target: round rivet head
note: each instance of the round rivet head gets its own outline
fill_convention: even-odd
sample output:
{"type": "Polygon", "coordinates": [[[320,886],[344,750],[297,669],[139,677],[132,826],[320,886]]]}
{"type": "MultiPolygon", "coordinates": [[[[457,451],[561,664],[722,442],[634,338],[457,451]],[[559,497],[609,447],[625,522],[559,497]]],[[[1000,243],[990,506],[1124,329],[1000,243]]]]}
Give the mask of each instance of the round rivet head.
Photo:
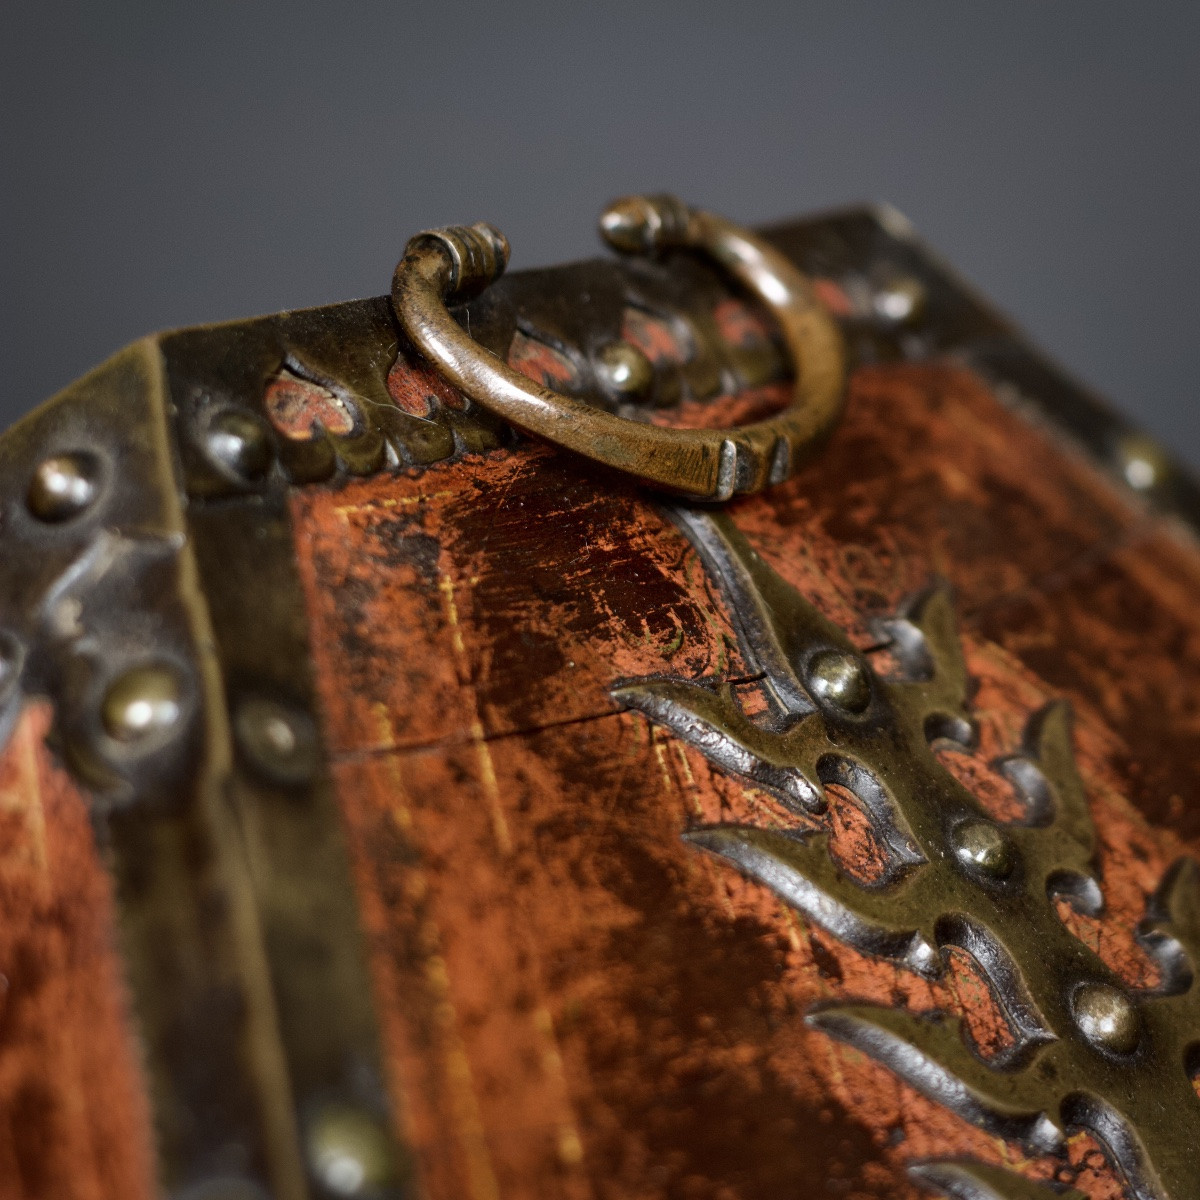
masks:
{"type": "Polygon", "coordinates": [[[327,1190],[338,1196],[350,1197],[367,1196],[395,1181],[396,1173],[392,1141],[382,1123],[371,1114],[349,1104],[330,1104],[321,1109],[309,1124],[306,1139],[307,1155],[312,1173],[327,1190]]]}
{"type": "Polygon", "coordinates": [[[857,655],[839,650],[829,650],[818,653],[810,663],[807,674],[809,689],[816,698],[852,714],[862,713],[868,706],[871,698],[871,684],[866,666],[857,655]]]}
{"type": "Polygon", "coordinates": [[[965,822],[954,831],[953,840],[955,854],[960,863],[969,868],[995,879],[1005,879],[1012,873],[1017,861],[1017,851],[1008,835],[1000,828],[990,821],[976,819],[965,822]]]}
{"type": "Polygon", "coordinates": [[[646,354],[637,347],[627,342],[617,341],[604,346],[596,357],[596,369],[604,386],[613,393],[623,398],[636,398],[644,395],[649,391],[654,379],[654,368],[646,354]]]}
{"type": "Polygon", "coordinates": [[[1088,983],[1079,987],[1074,994],[1072,1004],[1076,1023],[1085,1037],[1097,1047],[1119,1054],[1128,1054],[1136,1048],[1140,1033],[1140,1022],[1136,1006],[1122,991],[1105,983],[1088,983]]]}
{"type": "Polygon", "coordinates": [[[98,488],[99,464],[94,456],[83,452],[76,452],[52,456],[42,461],[36,468],[27,493],[27,504],[33,515],[42,521],[55,523],[67,520],[86,510],[95,499],[98,488]]]}
{"type": "Polygon", "coordinates": [[[205,448],[210,458],[218,465],[239,478],[248,481],[260,479],[270,468],[273,455],[272,439],[263,422],[251,413],[228,408],[216,414],[209,423],[205,435],[205,448]]]}
{"type": "Polygon", "coordinates": [[[178,725],[182,711],[180,685],[177,675],[171,668],[157,664],[148,664],[130,669],[118,677],[108,688],[102,704],[102,719],[106,730],[115,740],[126,743],[140,743],[157,740],[170,732],[178,725]]]}
{"type": "Polygon", "coordinates": [[[1126,482],[1136,491],[1148,491],[1160,485],[1169,474],[1169,468],[1163,450],[1150,439],[1138,434],[1122,439],[1117,448],[1118,465],[1126,482]]]}
{"type": "Polygon", "coordinates": [[[304,712],[274,700],[259,697],[245,699],[238,705],[234,721],[234,730],[240,747],[256,770],[271,781],[291,785],[306,783],[316,771],[318,760],[316,729],[312,719],[304,712]]]}
{"type": "Polygon", "coordinates": [[[905,276],[890,281],[875,292],[872,298],[872,306],[878,318],[891,324],[899,325],[913,322],[922,314],[926,301],[926,292],[924,286],[917,279],[905,276]]]}

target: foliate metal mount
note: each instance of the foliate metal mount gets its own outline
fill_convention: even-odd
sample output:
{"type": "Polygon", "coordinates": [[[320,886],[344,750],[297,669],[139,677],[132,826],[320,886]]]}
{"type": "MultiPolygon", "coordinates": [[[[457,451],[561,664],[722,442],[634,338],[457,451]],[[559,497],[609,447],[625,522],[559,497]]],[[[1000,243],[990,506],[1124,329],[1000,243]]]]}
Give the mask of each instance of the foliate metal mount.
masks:
{"type": "MultiPolygon", "coordinates": [[[[834,1003],[808,1013],[808,1024],[861,1050],[967,1120],[1038,1153],[1061,1151],[1068,1130],[1086,1130],[1102,1144],[1130,1195],[1138,1200],[1181,1200],[1200,1195],[1200,1103],[1190,1077],[1200,1070],[1200,863],[1185,857],[1171,866],[1151,900],[1137,937],[1161,969],[1161,983],[1152,990],[1132,990],[1066,927],[1056,911],[1057,898],[1092,916],[1103,910],[1103,898],[1094,873],[1094,829],[1072,751],[1069,707],[1059,701],[1031,715],[1022,747],[999,764],[1025,808],[1022,821],[998,823],[930,749],[941,738],[971,747],[976,733],[967,706],[969,684],[948,592],[932,589],[879,628],[901,670],[897,679],[878,675],[844,634],[762,561],[728,517],[683,510],[676,517],[718,581],[751,662],[762,672],[771,712],[764,718],[749,716],[729,685],[714,689],[687,681],[652,679],[618,688],[617,698],[697,747],[714,763],[768,790],[799,817],[823,810],[826,785],[841,785],[857,797],[887,858],[882,876],[868,886],[846,876],[829,855],[828,836],[806,821],[786,830],[724,824],[691,830],[689,842],[735,865],[844,943],[933,979],[942,973],[950,947],[967,952],[986,980],[1013,1037],[1009,1048],[986,1058],[968,1041],[961,1018],[850,1003],[834,1003]]],[[[1014,1200],[1051,1194],[1023,1177],[982,1163],[919,1163],[912,1175],[952,1196],[1014,1200]]]]}

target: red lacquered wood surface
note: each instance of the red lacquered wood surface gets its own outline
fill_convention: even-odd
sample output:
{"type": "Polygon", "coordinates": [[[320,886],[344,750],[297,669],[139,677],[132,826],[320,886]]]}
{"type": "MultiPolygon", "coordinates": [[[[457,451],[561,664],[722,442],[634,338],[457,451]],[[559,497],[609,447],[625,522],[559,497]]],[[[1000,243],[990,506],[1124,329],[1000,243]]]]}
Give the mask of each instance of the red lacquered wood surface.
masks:
{"type": "Polygon", "coordinates": [[[20,1200],[150,1200],[154,1193],[148,1100],[127,1012],[114,931],[111,884],[96,850],[85,799],[67,775],[53,763],[44,740],[50,721],[49,707],[28,707],[0,757],[0,1199],[20,1200]]]}
{"type": "MultiPolygon", "coordinates": [[[[977,1131],[900,1083],[885,1069],[802,1024],[811,1003],[839,996],[966,1012],[983,1045],[1002,1036],[983,989],[962,962],[936,987],[837,944],[730,870],[686,847],[681,831],[715,819],[779,822],[773,800],[712,768],[700,754],[613,704],[614,683],[650,673],[738,680],[747,676],[724,607],[687,542],[635,488],[562,455],[529,445],[424,470],[294,493],[293,513],[333,770],[352,844],[398,1118],[430,1200],[663,1196],[749,1200],[832,1192],[853,1197],[915,1196],[903,1167],[919,1157],[969,1155],[1070,1182],[1095,1200],[1120,1194],[1094,1142],[1074,1137],[1067,1161],[1027,1160],[1016,1147],[977,1131]]],[[[1108,913],[1078,929],[1131,982],[1153,977],[1130,932],[1167,863],[1197,842],[1200,667],[1200,556],[1185,535],[1146,513],[1056,440],[1006,409],[977,378],[949,366],[875,366],[856,373],[844,424],[818,461],[790,483],[730,507],[739,525],[775,569],[868,648],[867,623],[939,575],[953,583],[983,737],[978,752],[949,763],[999,812],[1011,796],[989,762],[1016,747],[1027,715],[1057,695],[1076,705],[1076,751],[1095,814],[1108,913]]],[[[867,848],[851,807],[834,801],[835,848],[851,870],[867,848]]]]}

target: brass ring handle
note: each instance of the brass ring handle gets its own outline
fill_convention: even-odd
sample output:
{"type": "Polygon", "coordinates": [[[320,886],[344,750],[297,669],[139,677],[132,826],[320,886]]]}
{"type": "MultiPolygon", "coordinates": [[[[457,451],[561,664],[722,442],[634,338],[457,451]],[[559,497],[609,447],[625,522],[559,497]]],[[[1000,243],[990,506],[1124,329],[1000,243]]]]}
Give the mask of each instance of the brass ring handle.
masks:
{"type": "Polygon", "coordinates": [[[708,212],[691,209],[669,196],[627,198],[611,205],[601,217],[601,234],[619,252],[647,254],[678,246],[704,252],[764,303],[779,323],[795,375],[793,398],[779,414],[747,426],[724,430],[669,428],[628,420],[537,384],[476,343],[446,309],[447,301],[462,301],[478,293],[501,275],[508,261],[509,244],[500,232],[485,224],[423,232],[410,240],[393,276],[392,301],[397,318],[410,340],[446,380],[469,398],[522,429],[664,489],[696,499],[720,501],[785,480],[831,430],[841,410],[845,373],[842,341],[836,325],[814,297],[808,280],[784,255],[756,235],[708,212]]]}

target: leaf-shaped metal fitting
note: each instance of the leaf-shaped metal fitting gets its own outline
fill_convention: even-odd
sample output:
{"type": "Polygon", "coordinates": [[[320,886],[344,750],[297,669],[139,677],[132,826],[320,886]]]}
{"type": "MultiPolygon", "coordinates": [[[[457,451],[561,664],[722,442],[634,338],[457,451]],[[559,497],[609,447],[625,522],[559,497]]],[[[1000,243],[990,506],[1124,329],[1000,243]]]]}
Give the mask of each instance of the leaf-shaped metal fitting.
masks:
{"type": "MultiPolygon", "coordinates": [[[[617,697],[696,747],[718,766],[771,790],[795,811],[819,812],[821,788],[836,784],[854,793],[890,862],[870,884],[850,877],[830,857],[828,835],[806,820],[790,830],[725,824],[686,831],[688,842],[734,865],[844,943],[932,978],[940,973],[946,949],[959,948],[973,959],[1012,1035],[1011,1047],[986,1057],[972,1044],[959,1017],[844,1004],[811,1012],[808,1023],[878,1059],[915,1087],[973,1123],[1038,1153],[1060,1151],[1068,1130],[1084,1129],[1102,1144],[1129,1194],[1137,1200],[1183,1200],[1200,1195],[1200,1103],[1190,1077],[1200,1066],[1200,990],[1194,977],[1200,948],[1200,864],[1185,858],[1172,867],[1151,902],[1138,936],[1164,969],[1161,987],[1140,993],[1129,988],[1059,919],[1054,900],[1063,896],[1083,912],[1100,912],[1103,900],[1094,872],[1095,831],[1073,751],[1069,705],[1058,701],[1030,715],[1021,746],[997,763],[1025,806],[1022,820],[998,823],[936,757],[930,744],[946,737],[972,745],[971,687],[947,588],[935,586],[874,627],[900,668],[897,678],[880,676],[850,640],[758,555],[727,515],[681,510],[672,514],[715,579],[770,707],[769,719],[750,718],[732,688],[661,679],[628,682],[617,697]]],[[[914,1175],[947,1195],[1014,1200],[1048,1193],[1018,1175],[970,1165],[924,1164],[914,1175]]]]}
{"type": "Polygon", "coordinates": [[[764,884],[815,923],[847,943],[869,953],[892,959],[927,977],[939,975],[941,967],[936,950],[922,931],[895,920],[896,894],[857,887],[838,870],[827,852],[827,836],[823,831],[811,835],[733,825],[696,829],[685,835],[690,842],[739,866],[744,873],[764,884]]]}
{"type": "Polygon", "coordinates": [[[722,767],[757,783],[796,810],[822,811],[826,803],[813,756],[804,754],[805,726],[804,718],[784,735],[758,726],[745,714],[728,684],[712,690],[684,681],[663,680],[617,689],[613,693],[619,701],[646,714],[649,718],[702,749],[708,758],[722,767]]]}
{"type": "Polygon", "coordinates": [[[1045,1086],[1029,1072],[999,1072],[972,1052],[965,1040],[960,1018],[935,1014],[917,1015],[905,1011],[871,1006],[841,1005],[810,1013],[807,1023],[849,1043],[887,1065],[914,1087],[990,1132],[1017,1142],[1033,1151],[1052,1152],[1063,1146],[1064,1134],[1061,1124],[1045,1111],[1045,1086]]]}
{"type": "Polygon", "coordinates": [[[946,584],[935,584],[908,601],[896,617],[874,620],[871,627],[891,649],[907,682],[922,689],[920,707],[925,713],[925,731],[928,742],[945,738],[969,749],[977,741],[977,730],[964,704],[971,688],[965,662],[957,635],[952,597],[946,584]]]}
{"type": "Polygon", "coordinates": [[[1079,1190],[1045,1186],[1006,1169],[980,1163],[959,1161],[931,1161],[913,1164],[908,1171],[915,1180],[953,1200],[1087,1200],[1079,1190]]]}

